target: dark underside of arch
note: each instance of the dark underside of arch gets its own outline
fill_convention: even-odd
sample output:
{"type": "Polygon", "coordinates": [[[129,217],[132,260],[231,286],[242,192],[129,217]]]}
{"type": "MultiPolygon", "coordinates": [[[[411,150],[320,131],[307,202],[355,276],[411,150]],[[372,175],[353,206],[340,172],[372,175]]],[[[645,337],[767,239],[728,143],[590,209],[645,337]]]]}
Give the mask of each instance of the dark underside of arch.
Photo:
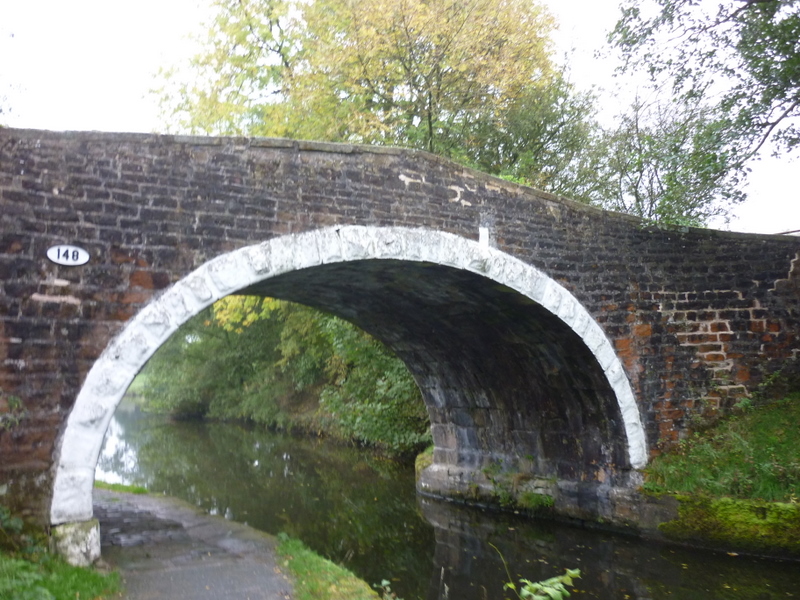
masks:
{"type": "Polygon", "coordinates": [[[404,361],[418,383],[429,410],[436,449],[435,462],[468,468],[482,468],[495,464],[530,471],[532,475],[571,480],[613,480],[614,473],[629,466],[625,433],[617,401],[600,365],[579,336],[553,314],[525,296],[490,279],[462,270],[433,264],[392,260],[364,260],[330,264],[291,272],[264,281],[240,293],[276,297],[308,305],[348,320],[384,342],[404,361]]]}

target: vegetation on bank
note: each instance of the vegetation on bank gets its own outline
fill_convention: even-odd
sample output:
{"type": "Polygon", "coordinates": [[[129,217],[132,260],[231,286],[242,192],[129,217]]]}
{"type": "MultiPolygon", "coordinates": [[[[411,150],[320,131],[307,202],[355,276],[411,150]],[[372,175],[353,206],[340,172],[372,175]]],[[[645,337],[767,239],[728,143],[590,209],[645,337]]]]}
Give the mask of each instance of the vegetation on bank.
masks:
{"type": "Polygon", "coordinates": [[[800,438],[797,434],[797,425],[800,420],[800,392],[795,392],[782,399],[739,411],[708,430],[694,434],[673,452],[657,457],[646,470],[645,490],[652,493],[669,493],[679,501],[679,518],[663,524],[658,528],[669,538],[682,541],[714,545],[752,552],[800,556],[800,438]]]}
{"type": "Polygon", "coordinates": [[[309,549],[300,541],[285,534],[279,534],[277,552],[284,560],[283,565],[292,574],[294,581],[294,590],[297,600],[376,600],[380,596],[364,582],[346,569],[323,558],[309,549]]]}
{"type": "Polygon", "coordinates": [[[104,574],[93,569],[70,566],[60,558],[48,552],[44,535],[27,529],[21,519],[11,515],[5,507],[0,506],[0,600],[73,600],[77,598],[100,600],[113,597],[121,590],[120,576],[116,573],[104,574]]]}
{"type": "Polygon", "coordinates": [[[145,410],[171,414],[176,417],[248,422],[276,429],[321,434],[378,448],[393,455],[410,454],[430,443],[428,415],[416,385],[403,363],[378,341],[343,320],[300,305],[268,298],[230,295],[184,324],[157,352],[134,383],[145,410]]]}
{"type": "Polygon", "coordinates": [[[0,600],[72,600],[76,598],[86,598],[96,600],[115,597],[121,587],[118,573],[104,574],[93,569],[71,566],[58,557],[46,553],[34,558],[19,558],[15,555],[0,552],[0,600]]]}
{"type": "Polygon", "coordinates": [[[737,412],[709,430],[696,433],[679,445],[674,451],[655,458],[647,468],[645,489],[654,492],[672,492],[749,500],[777,501],[795,503],[800,499],[800,438],[797,434],[800,421],[800,391],[781,400],[737,412]]]}
{"type": "Polygon", "coordinates": [[[800,503],[769,502],[761,500],[740,500],[727,497],[715,498],[704,496],[676,495],[679,503],[679,518],[660,525],[659,529],[664,535],[673,540],[758,554],[800,558],[800,503]]]}

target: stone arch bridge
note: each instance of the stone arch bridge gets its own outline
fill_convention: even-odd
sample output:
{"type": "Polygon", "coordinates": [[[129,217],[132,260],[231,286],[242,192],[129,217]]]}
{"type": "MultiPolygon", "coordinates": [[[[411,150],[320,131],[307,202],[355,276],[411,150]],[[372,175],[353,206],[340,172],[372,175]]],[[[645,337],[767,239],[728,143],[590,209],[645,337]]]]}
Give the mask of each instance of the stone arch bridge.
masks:
{"type": "Polygon", "coordinates": [[[771,372],[797,370],[800,345],[800,239],[692,229],[662,228],[492,178],[428,154],[404,150],[266,139],[177,137],[133,134],[69,133],[0,129],[0,448],[0,500],[51,526],[90,520],[93,474],[104,433],[116,406],[140,367],[180,324],[217,299],[236,292],[269,295],[307,304],[344,317],[382,340],[402,358],[418,382],[428,408],[435,443],[434,462],[419,482],[422,492],[473,498],[492,493],[487,469],[513,474],[533,491],[554,495],[558,512],[575,517],[625,522],[637,520],[628,500],[650,455],[683,436],[692,418],[727,407],[751,393],[771,372]],[[69,243],[89,252],[85,265],[59,265],[47,258],[48,248],[69,243]]]}

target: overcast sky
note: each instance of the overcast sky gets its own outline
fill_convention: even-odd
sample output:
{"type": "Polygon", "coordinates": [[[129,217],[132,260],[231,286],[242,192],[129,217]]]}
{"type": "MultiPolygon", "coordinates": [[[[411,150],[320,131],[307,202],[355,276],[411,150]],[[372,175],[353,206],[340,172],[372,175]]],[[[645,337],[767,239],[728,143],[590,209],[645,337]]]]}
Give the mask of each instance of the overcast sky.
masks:
{"type": "MultiPolygon", "coordinates": [[[[152,132],[158,128],[157,107],[150,93],[158,67],[172,65],[191,53],[192,46],[187,38],[207,16],[209,0],[0,0],[0,100],[11,112],[0,116],[0,121],[11,127],[46,129],[152,132]]],[[[618,14],[618,0],[545,0],[562,25],[556,39],[561,52],[574,48],[571,79],[580,85],[603,87],[601,98],[610,114],[621,102],[610,92],[618,86],[611,79],[614,65],[613,58],[597,59],[594,53],[604,48],[606,32],[613,26],[618,14]]],[[[755,166],[748,189],[750,199],[736,210],[730,225],[714,224],[720,228],[761,233],[775,233],[800,228],[800,161],[765,160],[755,166]]]]}

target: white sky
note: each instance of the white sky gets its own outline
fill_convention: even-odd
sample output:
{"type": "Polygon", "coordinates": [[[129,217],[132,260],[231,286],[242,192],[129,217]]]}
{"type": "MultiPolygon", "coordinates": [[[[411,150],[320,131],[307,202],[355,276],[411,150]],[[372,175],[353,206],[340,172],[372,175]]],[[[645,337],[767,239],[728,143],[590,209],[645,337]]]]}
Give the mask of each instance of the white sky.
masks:
{"type": "MultiPolygon", "coordinates": [[[[192,52],[187,34],[198,31],[198,24],[207,14],[208,0],[0,0],[0,100],[5,95],[11,113],[0,115],[0,122],[12,127],[60,130],[88,130],[150,132],[158,129],[157,106],[148,92],[154,85],[153,77],[159,67],[172,65],[192,52]]],[[[611,79],[615,60],[595,58],[595,51],[606,46],[605,34],[613,25],[618,15],[618,0],[544,0],[562,24],[556,40],[562,51],[573,48],[572,80],[580,85],[595,85],[605,89],[600,97],[611,112],[619,102],[610,91],[619,85],[611,79]]],[[[768,160],[755,164],[748,189],[750,200],[738,207],[730,224],[719,228],[760,233],[776,233],[800,228],[800,161],[768,160]]]]}

